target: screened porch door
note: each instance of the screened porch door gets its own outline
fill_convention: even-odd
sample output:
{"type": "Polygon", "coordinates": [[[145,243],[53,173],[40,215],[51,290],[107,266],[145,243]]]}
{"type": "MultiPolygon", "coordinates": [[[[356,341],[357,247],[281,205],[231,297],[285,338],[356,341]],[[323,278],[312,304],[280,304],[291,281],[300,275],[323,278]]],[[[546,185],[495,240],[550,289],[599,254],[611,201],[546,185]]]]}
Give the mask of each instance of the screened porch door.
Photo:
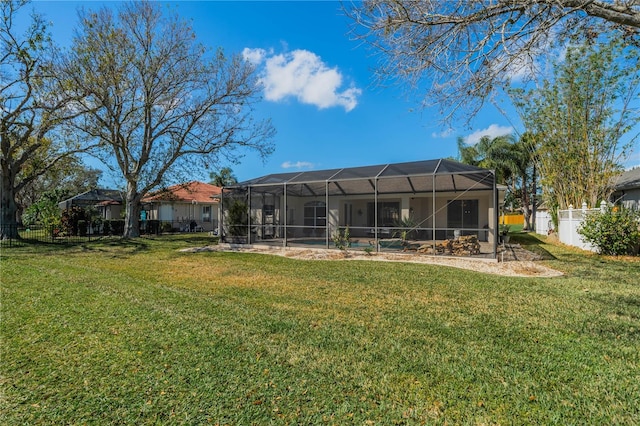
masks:
{"type": "MultiPolygon", "coordinates": [[[[478,203],[478,199],[473,200],[448,200],[447,219],[448,236],[454,236],[454,230],[473,229],[477,229],[479,224],[478,203]]],[[[477,235],[477,231],[461,231],[460,235],[477,235]]]]}

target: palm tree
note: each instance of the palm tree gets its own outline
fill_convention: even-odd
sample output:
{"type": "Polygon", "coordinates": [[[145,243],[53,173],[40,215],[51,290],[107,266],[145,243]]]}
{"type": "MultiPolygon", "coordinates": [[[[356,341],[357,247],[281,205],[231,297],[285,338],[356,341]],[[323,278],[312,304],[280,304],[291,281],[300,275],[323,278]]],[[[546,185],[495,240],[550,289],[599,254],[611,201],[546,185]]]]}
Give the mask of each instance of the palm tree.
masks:
{"type": "Polygon", "coordinates": [[[535,166],[530,136],[526,133],[517,141],[513,135],[508,135],[491,138],[487,136],[482,137],[476,145],[470,146],[465,146],[462,140],[458,140],[459,155],[461,162],[489,169],[495,170],[497,182],[506,185],[511,196],[515,203],[519,204],[522,209],[525,220],[523,230],[532,229],[531,225],[535,220],[535,195],[537,191],[537,171],[535,166]]]}
{"type": "Polygon", "coordinates": [[[228,167],[225,167],[220,169],[218,173],[214,172],[210,173],[211,184],[220,187],[232,185],[237,183],[237,177],[233,174],[232,169],[228,167]]]}

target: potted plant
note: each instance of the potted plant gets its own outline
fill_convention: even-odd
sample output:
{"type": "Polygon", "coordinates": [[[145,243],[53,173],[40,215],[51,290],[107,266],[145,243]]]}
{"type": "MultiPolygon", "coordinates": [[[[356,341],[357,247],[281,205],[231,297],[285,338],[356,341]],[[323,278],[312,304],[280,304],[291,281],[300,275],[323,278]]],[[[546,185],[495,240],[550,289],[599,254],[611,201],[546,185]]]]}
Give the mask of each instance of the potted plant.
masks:
{"type": "Polygon", "coordinates": [[[501,240],[501,242],[505,244],[509,242],[510,236],[508,235],[509,229],[510,231],[510,226],[505,224],[501,224],[499,227],[499,232],[501,240]]]}

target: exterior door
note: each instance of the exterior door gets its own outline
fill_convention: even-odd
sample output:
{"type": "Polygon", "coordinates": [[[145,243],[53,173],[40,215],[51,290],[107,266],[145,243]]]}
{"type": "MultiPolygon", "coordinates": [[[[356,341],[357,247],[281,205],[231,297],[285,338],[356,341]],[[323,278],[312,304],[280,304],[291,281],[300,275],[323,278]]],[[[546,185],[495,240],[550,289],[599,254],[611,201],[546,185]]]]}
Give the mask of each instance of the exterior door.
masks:
{"type": "MultiPolygon", "coordinates": [[[[478,210],[478,199],[473,200],[448,200],[447,219],[447,228],[451,230],[476,229],[478,228],[479,219],[478,210]]],[[[477,234],[477,231],[462,231],[461,235],[477,234]]]]}

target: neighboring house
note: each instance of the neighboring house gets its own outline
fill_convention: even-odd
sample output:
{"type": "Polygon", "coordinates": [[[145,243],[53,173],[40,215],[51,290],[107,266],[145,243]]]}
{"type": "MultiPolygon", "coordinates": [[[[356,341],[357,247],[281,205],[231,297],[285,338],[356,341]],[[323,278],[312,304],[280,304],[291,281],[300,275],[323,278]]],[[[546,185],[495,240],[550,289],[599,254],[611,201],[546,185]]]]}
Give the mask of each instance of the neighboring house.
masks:
{"type": "Polygon", "coordinates": [[[614,193],[612,194],[611,201],[617,204],[621,204],[628,208],[640,209],[640,167],[636,167],[636,168],[623,172],[617,179],[614,185],[614,193]]]}
{"type": "Polygon", "coordinates": [[[404,237],[402,231],[409,231],[410,239],[423,242],[451,239],[466,235],[475,235],[489,247],[489,253],[495,256],[498,239],[498,213],[504,194],[497,186],[493,171],[448,160],[441,159],[415,162],[327,170],[272,174],[223,188],[221,198],[224,215],[223,237],[232,241],[250,235],[249,243],[260,242],[281,245],[304,244],[329,246],[333,235],[348,226],[351,237],[360,244],[378,249],[381,241],[404,237]]]}
{"type": "Polygon", "coordinates": [[[171,223],[173,228],[182,231],[197,230],[210,231],[218,229],[219,215],[219,196],[221,192],[220,187],[197,181],[193,181],[188,183],[178,184],[154,192],[142,198],[142,217],[148,220],[155,220],[171,223]]]}
{"type": "Polygon", "coordinates": [[[58,205],[61,210],[66,210],[75,207],[87,208],[88,207],[95,207],[98,211],[102,219],[120,219],[122,210],[122,196],[120,191],[111,189],[93,189],[60,202],[58,205]]]}

